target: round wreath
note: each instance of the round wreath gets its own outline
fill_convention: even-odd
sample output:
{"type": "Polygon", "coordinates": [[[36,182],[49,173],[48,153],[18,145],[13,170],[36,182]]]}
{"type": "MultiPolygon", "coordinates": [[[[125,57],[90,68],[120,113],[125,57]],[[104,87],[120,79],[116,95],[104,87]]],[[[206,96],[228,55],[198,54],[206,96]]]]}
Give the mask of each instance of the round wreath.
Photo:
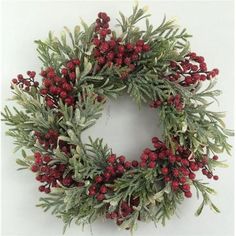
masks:
{"type": "Polygon", "coordinates": [[[121,31],[119,35],[109,27],[110,16],[103,12],[99,13],[95,23],[88,25],[82,21],[83,30],[76,26],[72,34],[67,27],[59,39],[50,32],[47,41],[36,40],[39,57],[43,63],[43,68],[40,74],[42,82],[35,81],[36,72],[28,70],[26,78],[20,74],[12,80],[13,100],[22,106],[22,110],[15,109],[13,114],[7,106],[2,114],[6,124],[11,126],[7,134],[14,137],[18,149],[22,149],[23,159],[18,159],[17,163],[24,169],[29,169],[36,174],[36,180],[40,182],[39,191],[49,195],[40,198],[40,206],[46,210],[50,210],[65,222],[65,229],[73,220],[78,224],[90,223],[101,216],[113,220],[122,228],[133,230],[138,221],[151,221],[165,223],[184,199],[192,197],[192,187],[202,194],[203,200],[196,214],[200,214],[206,203],[217,212],[219,211],[208,196],[215,191],[196,178],[196,173],[201,173],[210,179],[218,180],[218,176],[213,173],[214,167],[226,165],[218,159],[217,153],[230,152],[231,147],[227,142],[228,136],[232,134],[230,130],[226,129],[222,120],[223,114],[208,110],[208,99],[213,99],[220,94],[220,90],[213,90],[219,69],[208,70],[204,57],[189,51],[189,35],[185,29],[179,30],[173,20],[165,20],[155,29],[150,23],[144,9],[135,6],[132,15],[127,17],[120,13],[121,19],[117,21],[121,31]],[[138,105],[147,104],[158,113],[163,126],[163,135],[161,139],[152,137],[152,147],[144,148],[139,160],[128,161],[125,156],[116,156],[101,139],[89,139],[89,143],[84,143],[81,137],[83,131],[91,127],[102,114],[104,103],[110,98],[115,98],[127,92],[138,105]],[[137,22],[146,17],[146,29],[141,29],[136,26],[137,22]],[[209,84],[200,88],[204,81],[209,84]],[[28,148],[33,154],[23,151],[28,148]]]}

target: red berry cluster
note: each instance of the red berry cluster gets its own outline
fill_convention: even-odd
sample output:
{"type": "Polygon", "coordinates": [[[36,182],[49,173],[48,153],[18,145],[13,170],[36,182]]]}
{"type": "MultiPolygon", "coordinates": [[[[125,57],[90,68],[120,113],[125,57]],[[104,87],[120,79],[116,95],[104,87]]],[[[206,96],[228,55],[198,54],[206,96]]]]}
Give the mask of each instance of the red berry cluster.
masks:
{"type": "Polygon", "coordinates": [[[132,163],[130,161],[126,161],[126,158],[123,156],[116,157],[116,155],[115,154],[111,154],[107,159],[107,165],[103,173],[100,175],[95,176],[94,180],[94,184],[93,184],[89,187],[88,194],[90,196],[95,196],[98,201],[103,201],[105,198],[105,194],[109,191],[114,191],[110,188],[106,187],[106,184],[111,183],[116,179],[121,177],[125,171],[131,168],[132,167],[132,163]]]}
{"type": "Polygon", "coordinates": [[[189,86],[195,84],[200,81],[210,80],[219,74],[219,70],[216,68],[210,71],[207,70],[207,65],[205,61],[204,57],[200,56],[193,52],[189,53],[189,55],[188,53],[182,61],[174,62],[175,61],[170,62],[171,73],[165,77],[171,81],[177,81],[183,86],[189,86]]]}
{"type": "MultiPolygon", "coordinates": [[[[125,157],[123,156],[116,157],[116,154],[111,154],[107,159],[107,165],[102,174],[95,176],[94,181],[88,190],[88,195],[95,197],[99,201],[103,201],[108,193],[113,194],[114,192],[112,188],[107,186],[106,184],[110,184],[114,182],[115,179],[122,177],[125,171],[129,170],[133,168],[148,168],[158,170],[160,176],[162,176],[164,182],[166,183],[170,182],[173,190],[175,191],[184,192],[185,197],[189,198],[193,195],[190,190],[190,185],[191,181],[195,179],[196,175],[194,172],[198,171],[202,168],[202,173],[208,177],[217,180],[218,176],[213,176],[213,173],[209,170],[207,166],[209,158],[205,154],[200,160],[196,159],[189,149],[179,146],[175,154],[171,150],[167,148],[165,144],[156,137],[152,137],[152,142],[155,149],[153,151],[149,148],[144,149],[144,150],[140,157],[140,162],[136,161],[127,161],[125,157]]],[[[110,219],[120,219],[121,215],[116,211],[108,214],[110,219]]],[[[125,210],[132,212],[132,205],[125,210]]],[[[219,157],[215,156],[212,159],[216,161],[219,157]]]]}
{"type": "Polygon", "coordinates": [[[64,68],[63,67],[60,71],[61,76],[57,75],[57,74],[54,68],[50,67],[49,67],[41,72],[41,76],[44,78],[43,81],[43,85],[40,91],[41,94],[44,98],[45,96],[46,104],[49,108],[53,108],[57,106],[58,102],[60,98],[66,105],[71,106],[75,104],[75,99],[73,93],[75,83],[76,79],[76,71],[75,73],[76,66],[80,66],[80,60],[78,59],[73,59],[75,60],[68,61],[64,68]]]}
{"type": "Polygon", "coordinates": [[[178,111],[182,111],[184,107],[184,104],[182,100],[181,99],[181,95],[177,94],[177,95],[174,96],[174,95],[169,96],[166,101],[160,100],[162,99],[157,99],[151,102],[149,106],[152,108],[158,108],[166,102],[167,104],[172,106],[178,111]]]}
{"type": "MultiPolygon", "coordinates": [[[[220,178],[216,175],[213,175],[212,171],[207,168],[207,164],[209,160],[210,159],[206,156],[208,155],[205,155],[202,161],[202,166],[203,166],[202,170],[202,174],[206,176],[208,176],[206,177],[210,179],[213,178],[214,180],[218,180],[220,178]]],[[[215,161],[219,160],[218,159],[218,156],[216,155],[214,155],[212,159],[215,161]]]]}
{"type": "Polygon", "coordinates": [[[66,169],[66,165],[64,164],[51,164],[52,159],[53,158],[48,155],[43,155],[39,152],[35,152],[34,155],[34,159],[35,157],[34,163],[31,167],[31,170],[36,173],[37,173],[36,180],[44,184],[39,187],[40,192],[50,193],[52,187],[59,187],[61,186],[57,183],[59,182],[64,185],[64,186],[69,187],[74,184],[75,184],[75,182],[72,178],[72,174],[70,173],[65,176],[64,175],[66,169]]]}
{"type": "Polygon", "coordinates": [[[12,79],[12,84],[14,84],[18,85],[18,86],[26,91],[30,91],[30,88],[33,87],[37,88],[39,85],[39,84],[35,79],[36,72],[32,71],[27,71],[27,75],[29,76],[28,78],[24,78],[22,74],[17,75],[17,78],[12,79]]]}
{"type": "Polygon", "coordinates": [[[111,212],[106,213],[106,218],[109,219],[116,220],[117,225],[121,225],[123,222],[125,217],[129,216],[134,211],[134,207],[136,207],[138,206],[140,201],[138,197],[134,198],[135,197],[131,197],[130,202],[124,201],[121,202],[119,209],[116,210],[111,212]]]}
{"type": "Polygon", "coordinates": [[[59,146],[60,150],[66,154],[69,154],[70,152],[70,148],[74,146],[72,145],[70,145],[64,141],[60,140],[58,144],[58,140],[59,135],[58,131],[51,129],[50,128],[46,134],[36,131],[34,133],[35,138],[39,143],[45,150],[52,150],[56,148],[57,147],[57,143],[59,146]]]}
{"type": "Polygon", "coordinates": [[[45,134],[42,133],[37,131],[34,132],[35,139],[37,140],[42,147],[44,147],[45,150],[51,149],[51,150],[56,148],[57,146],[57,142],[59,135],[58,131],[50,129],[49,129],[47,133],[45,134]]]}
{"type": "Polygon", "coordinates": [[[98,15],[98,19],[96,20],[96,24],[95,29],[96,33],[93,39],[93,43],[95,46],[93,53],[94,57],[98,64],[97,67],[97,72],[105,65],[112,66],[110,65],[121,66],[127,66],[128,70],[121,76],[121,80],[127,78],[128,73],[134,70],[137,62],[140,58],[142,53],[148,52],[150,50],[150,46],[141,39],[134,43],[123,43],[121,38],[115,38],[112,34],[111,30],[109,26],[110,17],[105,13],[100,12],[98,15]]]}

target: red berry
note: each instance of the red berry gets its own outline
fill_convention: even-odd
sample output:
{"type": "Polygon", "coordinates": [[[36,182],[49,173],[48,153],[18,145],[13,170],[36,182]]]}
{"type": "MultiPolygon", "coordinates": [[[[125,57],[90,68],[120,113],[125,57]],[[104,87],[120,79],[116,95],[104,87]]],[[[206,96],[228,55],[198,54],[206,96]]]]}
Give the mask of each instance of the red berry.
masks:
{"type": "Polygon", "coordinates": [[[54,102],[50,99],[51,100],[47,100],[46,103],[48,107],[52,108],[54,106],[54,102]]]}
{"type": "Polygon", "coordinates": [[[23,75],[22,74],[18,74],[17,77],[19,81],[22,81],[23,79],[23,75]]]}
{"type": "Polygon", "coordinates": [[[107,187],[103,185],[102,187],[101,185],[100,192],[101,193],[105,194],[107,191],[107,187]]]}
{"type": "Polygon", "coordinates": [[[36,176],[36,180],[39,181],[43,180],[42,179],[42,177],[43,176],[40,175],[36,176]]]}
{"type": "Polygon", "coordinates": [[[75,68],[75,66],[73,62],[68,62],[66,65],[67,68],[71,70],[74,70],[75,68]]]}
{"type": "Polygon", "coordinates": [[[126,159],[125,156],[122,156],[118,157],[120,163],[124,163],[126,159]]]}
{"type": "Polygon", "coordinates": [[[41,153],[39,152],[35,152],[34,155],[35,158],[40,158],[41,157],[41,153]]]}
{"type": "Polygon", "coordinates": [[[105,199],[105,195],[103,194],[98,194],[96,197],[97,200],[99,201],[103,201],[105,199]]]}
{"type": "Polygon", "coordinates": [[[67,93],[64,91],[63,90],[60,94],[61,99],[62,98],[66,98],[67,97],[67,93]]]}
{"type": "Polygon", "coordinates": [[[15,79],[12,79],[12,83],[15,84],[19,83],[18,82],[17,79],[13,78],[15,79]]]}
{"type": "Polygon", "coordinates": [[[220,178],[216,175],[214,175],[213,178],[214,180],[218,180],[220,178]]]}
{"type": "Polygon", "coordinates": [[[71,177],[65,177],[62,181],[63,185],[68,186],[70,186],[72,182],[72,181],[71,177]]]}
{"type": "Polygon", "coordinates": [[[75,72],[71,72],[69,75],[69,77],[71,80],[75,80],[76,78],[76,76],[75,72]]]}
{"type": "Polygon", "coordinates": [[[104,176],[107,182],[110,178],[111,176],[111,173],[107,172],[103,174],[105,175],[104,176]]]}
{"type": "Polygon", "coordinates": [[[185,183],[186,182],[186,178],[185,177],[181,177],[180,180],[181,183],[185,183]]]}
{"type": "Polygon", "coordinates": [[[67,75],[68,74],[68,70],[66,68],[62,68],[61,72],[63,75],[67,75]]]}
{"type": "Polygon", "coordinates": [[[179,187],[179,183],[177,181],[173,181],[172,183],[172,187],[173,189],[177,189],[179,187]]]}
{"type": "Polygon", "coordinates": [[[158,143],[159,141],[160,140],[156,137],[153,137],[152,139],[152,143],[158,143]]]}
{"type": "Polygon", "coordinates": [[[100,176],[96,176],[95,178],[95,182],[98,183],[102,182],[103,180],[104,179],[100,176]]]}
{"type": "Polygon", "coordinates": [[[31,166],[32,173],[33,172],[37,172],[39,169],[40,168],[36,165],[35,165],[31,166]]]}
{"type": "Polygon", "coordinates": [[[188,192],[190,189],[190,185],[188,184],[184,184],[182,187],[183,191],[188,192]]]}
{"type": "Polygon", "coordinates": [[[110,215],[111,219],[116,219],[118,216],[119,215],[115,212],[112,212],[110,215]]]}
{"type": "Polygon", "coordinates": [[[47,155],[43,157],[43,161],[47,163],[51,161],[52,160],[50,156],[47,155]]]}
{"type": "Polygon", "coordinates": [[[179,171],[176,169],[175,168],[172,172],[175,177],[178,177],[179,175],[179,171]]]}
{"type": "Polygon", "coordinates": [[[48,91],[47,89],[41,89],[40,92],[41,95],[47,95],[48,91]]]}
{"type": "Polygon", "coordinates": [[[114,59],[114,53],[113,52],[109,52],[106,57],[107,57],[108,60],[111,61],[114,59]]]}
{"type": "Polygon", "coordinates": [[[176,159],[177,158],[173,155],[170,155],[169,158],[170,163],[173,164],[175,163],[176,159]]]}
{"type": "Polygon", "coordinates": [[[51,192],[50,188],[46,188],[45,187],[44,192],[48,194],[49,193],[51,192]]]}
{"type": "Polygon", "coordinates": [[[115,154],[111,154],[107,159],[107,162],[113,164],[116,160],[116,155],[115,154]]]}
{"type": "Polygon", "coordinates": [[[122,165],[118,165],[117,167],[117,171],[120,173],[123,173],[124,171],[124,167],[122,165]]]}
{"type": "Polygon", "coordinates": [[[89,194],[88,192],[89,196],[93,196],[96,195],[96,191],[94,190],[89,190],[89,194]]]}
{"type": "Polygon", "coordinates": [[[190,173],[189,175],[189,179],[194,180],[196,177],[197,176],[193,173],[190,173]]]}
{"type": "Polygon", "coordinates": [[[128,57],[127,56],[124,60],[124,62],[126,65],[130,65],[131,63],[131,59],[128,57]]]}
{"type": "Polygon", "coordinates": [[[138,167],[139,164],[138,161],[134,160],[133,162],[132,160],[132,166],[134,167],[138,167]]]}
{"type": "Polygon", "coordinates": [[[100,32],[99,32],[101,37],[106,37],[106,36],[108,33],[107,29],[101,29],[100,32]]]}
{"type": "Polygon", "coordinates": [[[94,38],[93,40],[93,44],[97,46],[97,48],[100,44],[100,40],[98,38],[94,38]]]}
{"type": "Polygon", "coordinates": [[[108,42],[110,47],[113,48],[116,46],[116,41],[115,40],[111,40],[109,41],[108,42]]]}
{"type": "Polygon", "coordinates": [[[139,167],[145,168],[146,166],[146,162],[142,161],[141,161],[139,165],[141,166],[139,167]]]}
{"type": "Polygon", "coordinates": [[[124,53],[125,49],[126,48],[122,45],[118,46],[118,52],[122,54],[124,53]]]}
{"type": "Polygon", "coordinates": [[[192,197],[192,193],[189,191],[184,193],[185,197],[190,198],[192,197]]]}
{"type": "Polygon", "coordinates": [[[191,59],[195,59],[197,55],[195,54],[197,53],[191,52],[193,53],[189,53],[188,55],[191,59]]]}
{"type": "Polygon", "coordinates": [[[146,162],[147,161],[149,156],[148,155],[148,154],[143,153],[140,158],[143,162],[146,162]]]}
{"type": "Polygon", "coordinates": [[[151,152],[150,154],[149,152],[149,157],[151,161],[156,161],[157,159],[157,154],[153,152],[151,152]]]}
{"type": "Polygon", "coordinates": [[[109,50],[109,44],[107,42],[103,42],[100,47],[100,50],[103,52],[105,52],[109,50]]]}
{"type": "Polygon", "coordinates": [[[40,187],[39,185],[39,190],[40,192],[44,192],[45,190],[45,186],[41,185],[40,187]]]}
{"type": "Polygon", "coordinates": [[[144,40],[138,40],[136,43],[137,46],[143,46],[144,44],[144,40]]]}
{"type": "Polygon", "coordinates": [[[214,70],[213,68],[213,71],[215,74],[216,75],[220,74],[219,73],[219,69],[215,68],[214,70]]]}
{"type": "Polygon", "coordinates": [[[163,175],[167,175],[169,171],[168,168],[164,167],[161,169],[161,171],[163,175]]]}
{"type": "Polygon", "coordinates": [[[156,162],[152,161],[151,161],[148,166],[150,167],[148,168],[154,169],[156,166],[156,162]]]}
{"type": "Polygon", "coordinates": [[[211,179],[213,177],[212,173],[208,172],[207,177],[207,178],[211,179]]]}
{"type": "Polygon", "coordinates": [[[216,160],[214,161],[218,160],[219,157],[216,155],[214,155],[213,158],[213,160],[216,160]]]}
{"type": "Polygon", "coordinates": [[[124,164],[125,168],[128,169],[132,167],[132,163],[130,161],[126,161],[124,164]]]}
{"type": "Polygon", "coordinates": [[[35,71],[31,71],[29,75],[31,77],[29,78],[34,78],[36,74],[36,72],[35,71]]]}
{"type": "Polygon", "coordinates": [[[146,52],[150,51],[150,46],[147,44],[145,44],[145,46],[144,44],[142,48],[144,52],[146,52]]]}

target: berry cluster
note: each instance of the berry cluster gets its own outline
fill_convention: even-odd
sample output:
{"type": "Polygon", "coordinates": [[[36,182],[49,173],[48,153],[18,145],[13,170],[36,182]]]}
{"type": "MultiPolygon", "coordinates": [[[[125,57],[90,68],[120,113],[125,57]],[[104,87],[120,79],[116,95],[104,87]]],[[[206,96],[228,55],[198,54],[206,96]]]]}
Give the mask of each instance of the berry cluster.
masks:
{"type": "Polygon", "coordinates": [[[168,79],[171,81],[178,81],[180,85],[185,86],[189,86],[195,84],[200,81],[210,80],[219,74],[219,70],[216,68],[210,71],[207,70],[207,65],[205,61],[204,57],[200,56],[193,52],[189,53],[189,55],[188,53],[182,61],[174,62],[175,61],[170,62],[170,67],[171,71],[169,75],[166,76],[166,79],[168,79]]]}
{"type": "Polygon", "coordinates": [[[69,154],[70,152],[71,147],[74,147],[74,145],[71,145],[66,142],[62,140],[59,140],[59,143],[58,140],[59,135],[58,131],[50,129],[49,129],[47,133],[43,133],[36,131],[34,133],[35,138],[39,143],[45,150],[52,150],[56,148],[58,144],[60,151],[64,152],[65,154],[69,154]]]}
{"type": "Polygon", "coordinates": [[[162,99],[157,99],[151,102],[149,105],[151,108],[158,108],[162,105],[166,103],[167,104],[172,106],[178,111],[182,111],[184,108],[184,104],[182,100],[181,99],[181,95],[177,94],[178,95],[173,96],[175,95],[170,95],[167,99],[166,101],[160,100],[162,99]]]}
{"type": "Polygon", "coordinates": [[[106,187],[106,184],[111,183],[116,179],[121,177],[125,171],[130,169],[132,166],[132,162],[128,161],[125,160],[127,159],[123,156],[116,157],[116,155],[115,154],[111,154],[107,159],[107,165],[103,173],[100,175],[95,176],[94,180],[94,184],[93,184],[89,187],[88,194],[90,196],[95,196],[98,201],[102,201],[105,199],[105,195],[108,191],[112,192],[113,190],[110,188],[106,187]]]}
{"type": "Polygon", "coordinates": [[[96,33],[93,39],[93,43],[95,46],[93,53],[94,57],[98,64],[96,68],[98,72],[104,65],[110,66],[114,65],[119,67],[120,66],[126,66],[129,68],[124,72],[120,78],[123,79],[127,78],[128,74],[129,73],[134,70],[138,60],[140,59],[142,53],[148,52],[150,50],[150,46],[143,41],[145,40],[140,39],[134,43],[127,42],[129,43],[123,43],[121,38],[117,38],[113,35],[109,26],[110,17],[105,13],[100,12],[98,15],[98,19],[96,20],[96,24],[95,29],[96,33]]]}
{"type": "MultiPolygon", "coordinates": [[[[112,188],[107,186],[107,184],[112,184],[116,178],[121,178],[124,172],[134,168],[144,168],[155,169],[162,178],[165,183],[171,182],[172,190],[182,192],[189,199],[192,195],[190,188],[191,181],[195,179],[196,175],[194,172],[196,172],[202,169],[202,173],[209,178],[213,178],[214,180],[218,180],[218,176],[214,175],[208,168],[207,166],[209,159],[207,155],[204,155],[200,160],[196,159],[192,153],[187,149],[181,146],[178,147],[175,154],[161,141],[156,136],[151,139],[155,150],[149,148],[145,148],[140,157],[140,161],[127,161],[125,157],[123,156],[116,157],[116,154],[111,154],[107,159],[107,165],[102,174],[95,176],[94,180],[88,190],[88,195],[94,197],[99,201],[106,199],[106,194],[113,194],[114,192],[112,188]]],[[[115,219],[120,219],[121,215],[116,211],[108,214],[108,218],[115,219]]],[[[126,212],[132,213],[132,205],[126,208],[126,212]]],[[[214,155],[213,160],[215,161],[219,158],[214,155]]]]}
{"type": "Polygon", "coordinates": [[[42,132],[35,131],[34,134],[35,138],[44,149],[46,150],[50,149],[51,150],[56,148],[57,146],[57,142],[59,135],[58,131],[50,129],[49,129],[47,133],[46,134],[40,133],[42,132]]]}
{"type": "MultiPolygon", "coordinates": [[[[163,165],[161,169],[161,173],[163,174],[165,182],[171,182],[172,189],[175,191],[180,191],[184,192],[184,196],[188,198],[192,196],[190,189],[190,185],[191,181],[195,179],[196,176],[194,172],[196,172],[202,169],[202,172],[208,174],[208,178],[213,178],[218,181],[218,176],[213,176],[212,172],[208,168],[207,166],[209,159],[207,155],[204,155],[201,159],[197,160],[191,152],[191,151],[181,146],[179,146],[175,154],[172,153],[171,150],[167,149],[163,143],[155,137],[152,140],[154,147],[157,148],[158,156],[158,161],[161,160],[161,162],[159,162],[159,166],[163,165]],[[161,148],[158,147],[161,145],[161,148]]],[[[216,160],[219,158],[215,155],[212,160],[216,160]]]]}
{"type": "Polygon", "coordinates": [[[39,84],[35,79],[36,72],[32,71],[27,71],[27,75],[29,76],[28,78],[24,78],[22,74],[17,75],[17,78],[12,79],[12,84],[18,85],[21,88],[25,90],[23,91],[30,91],[30,88],[33,87],[37,88],[39,85],[39,84]]]}
{"type": "Polygon", "coordinates": [[[75,104],[75,99],[74,94],[73,92],[76,79],[76,71],[75,73],[76,66],[80,66],[80,60],[78,59],[73,59],[75,60],[68,61],[65,66],[65,67],[60,70],[60,76],[56,73],[55,69],[51,67],[49,67],[41,72],[41,76],[44,78],[43,81],[43,85],[41,88],[40,92],[43,97],[45,97],[46,103],[46,104],[49,108],[53,108],[57,106],[58,104],[58,100],[61,99],[66,105],[71,106],[75,104]]]}
{"type": "Polygon", "coordinates": [[[37,173],[36,180],[44,184],[38,187],[40,192],[50,193],[52,187],[59,187],[61,186],[57,183],[59,182],[65,186],[68,187],[76,183],[75,182],[72,178],[72,174],[70,173],[69,173],[65,176],[66,165],[64,164],[60,164],[56,163],[52,164],[51,162],[53,158],[48,155],[43,155],[39,152],[35,152],[34,155],[34,163],[31,167],[31,170],[36,173],[37,173]]]}
{"type": "Polygon", "coordinates": [[[125,217],[129,216],[134,211],[134,207],[136,207],[138,206],[140,201],[138,197],[134,198],[135,197],[131,197],[130,202],[124,201],[121,202],[120,207],[120,208],[114,211],[106,213],[106,218],[109,219],[116,220],[117,225],[121,225],[123,222],[125,217]]]}

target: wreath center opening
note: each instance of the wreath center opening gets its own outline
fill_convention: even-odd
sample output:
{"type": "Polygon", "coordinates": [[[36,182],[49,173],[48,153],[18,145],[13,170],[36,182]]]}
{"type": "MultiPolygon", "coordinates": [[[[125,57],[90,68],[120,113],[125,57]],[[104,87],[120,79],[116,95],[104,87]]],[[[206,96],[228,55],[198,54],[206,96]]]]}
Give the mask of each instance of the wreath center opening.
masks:
{"type": "Polygon", "coordinates": [[[139,159],[141,153],[145,147],[151,147],[152,145],[150,138],[154,136],[162,137],[162,129],[160,121],[157,119],[159,115],[157,111],[150,108],[147,104],[143,104],[140,108],[135,103],[128,95],[124,95],[115,100],[107,100],[106,104],[104,104],[104,108],[102,117],[98,120],[94,126],[84,132],[82,136],[84,142],[86,143],[90,135],[93,139],[102,136],[105,143],[107,143],[109,147],[112,147],[113,152],[121,155],[125,155],[129,160],[139,159]]]}

